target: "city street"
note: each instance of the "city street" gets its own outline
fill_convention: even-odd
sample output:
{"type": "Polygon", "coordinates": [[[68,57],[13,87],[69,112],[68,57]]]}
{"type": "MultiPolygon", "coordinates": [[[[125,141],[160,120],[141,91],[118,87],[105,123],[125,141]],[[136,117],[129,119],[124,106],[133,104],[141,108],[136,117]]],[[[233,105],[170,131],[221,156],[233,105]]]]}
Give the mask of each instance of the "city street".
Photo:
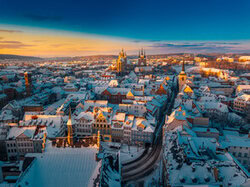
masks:
{"type": "Polygon", "coordinates": [[[156,165],[160,160],[160,159],[162,152],[162,128],[165,122],[165,118],[166,114],[170,114],[172,110],[173,105],[176,93],[174,86],[173,85],[172,90],[173,90],[171,98],[165,111],[163,114],[159,124],[156,129],[155,134],[155,139],[152,148],[147,148],[144,154],[139,158],[132,162],[126,164],[126,165],[122,166],[122,183],[125,187],[126,186],[130,184],[137,184],[137,180],[141,185],[142,182],[138,180],[150,175],[155,169],[156,165]]]}

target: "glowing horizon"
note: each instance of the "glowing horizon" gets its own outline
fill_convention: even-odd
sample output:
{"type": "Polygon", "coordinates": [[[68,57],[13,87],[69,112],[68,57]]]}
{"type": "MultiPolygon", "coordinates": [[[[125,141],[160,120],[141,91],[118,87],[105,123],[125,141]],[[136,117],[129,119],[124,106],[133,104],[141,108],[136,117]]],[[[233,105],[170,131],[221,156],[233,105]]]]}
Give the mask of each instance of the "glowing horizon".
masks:
{"type": "Polygon", "coordinates": [[[210,41],[184,41],[142,40],[115,37],[77,32],[60,30],[39,28],[37,27],[28,27],[12,25],[0,24],[0,54],[8,54],[29,56],[46,57],[82,56],[91,55],[117,55],[122,48],[123,48],[127,51],[128,55],[134,55],[138,54],[138,49],[145,48],[147,54],[156,54],[184,52],[189,53],[198,53],[219,52],[223,53],[238,52],[247,52],[250,48],[250,40],[210,41]]]}
{"type": "Polygon", "coordinates": [[[96,35],[86,34],[74,32],[70,32],[58,30],[52,30],[35,28],[27,27],[17,27],[4,25],[0,25],[0,54],[13,54],[18,55],[37,56],[42,57],[65,56],[81,56],[85,55],[106,54],[110,54],[117,53],[122,48],[126,48],[128,51],[133,50],[137,50],[140,46],[134,46],[134,43],[120,39],[96,35]]]}

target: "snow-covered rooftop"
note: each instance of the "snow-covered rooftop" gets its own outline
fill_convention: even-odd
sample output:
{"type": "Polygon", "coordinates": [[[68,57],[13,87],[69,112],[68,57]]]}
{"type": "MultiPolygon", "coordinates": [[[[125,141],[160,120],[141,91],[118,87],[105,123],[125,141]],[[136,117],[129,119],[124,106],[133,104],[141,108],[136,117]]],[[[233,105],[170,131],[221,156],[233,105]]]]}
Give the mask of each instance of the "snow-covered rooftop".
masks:
{"type": "Polygon", "coordinates": [[[53,186],[69,187],[76,186],[90,186],[94,179],[92,178],[98,170],[101,164],[96,161],[95,158],[97,152],[95,149],[89,148],[51,148],[50,150],[42,154],[31,154],[26,157],[36,157],[29,167],[25,171],[20,177],[15,186],[28,186],[32,187],[53,186]]]}

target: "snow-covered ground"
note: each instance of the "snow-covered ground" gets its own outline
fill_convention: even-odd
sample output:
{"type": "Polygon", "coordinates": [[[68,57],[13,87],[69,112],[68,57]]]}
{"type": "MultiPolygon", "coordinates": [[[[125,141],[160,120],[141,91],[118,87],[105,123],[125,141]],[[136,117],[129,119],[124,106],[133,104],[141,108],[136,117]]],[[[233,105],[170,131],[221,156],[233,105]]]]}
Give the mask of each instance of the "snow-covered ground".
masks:
{"type": "Polygon", "coordinates": [[[120,146],[120,149],[110,148],[109,143],[103,142],[102,141],[102,145],[103,147],[105,152],[108,153],[116,154],[117,153],[120,151],[120,156],[122,165],[123,164],[129,162],[139,157],[144,151],[145,150],[141,147],[133,146],[124,145],[126,144],[120,146]]]}
{"type": "Polygon", "coordinates": [[[144,178],[144,186],[156,187],[160,186],[160,184],[162,180],[161,177],[162,179],[162,161],[159,161],[157,165],[155,165],[155,169],[152,174],[144,178]]]}
{"type": "Polygon", "coordinates": [[[161,156],[160,156],[157,161],[157,163],[151,168],[153,169],[152,173],[151,173],[143,178],[139,179],[141,180],[134,181],[126,185],[132,187],[138,185],[143,184],[143,186],[152,187],[156,187],[160,186],[160,185],[162,181],[162,169],[163,165],[162,163],[161,156]]]}
{"type": "Polygon", "coordinates": [[[60,148],[52,147],[48,146],[45,153],[39,154],[31,154],[27,157],[36,157],[34,161],[31,164],[21,176],[17,182],[17,186],[34,186],[38,187],[47,186],[84,186],[91,186],[95,177],[96,177],[99,172],[99,168],[101,167],[101,163],[95,160],[97,150],[92,148],[60,148]]]}
{"type": "Polygon", "coordinates": [[[141,156],[144,151],[144,149],[140,147],[130,146],[128,148],[128,145],[124,145],[124,147],[123,145],[120,153],[121,162],[122,164],[127,163],[131,161],[136,159],[141,156]]]}

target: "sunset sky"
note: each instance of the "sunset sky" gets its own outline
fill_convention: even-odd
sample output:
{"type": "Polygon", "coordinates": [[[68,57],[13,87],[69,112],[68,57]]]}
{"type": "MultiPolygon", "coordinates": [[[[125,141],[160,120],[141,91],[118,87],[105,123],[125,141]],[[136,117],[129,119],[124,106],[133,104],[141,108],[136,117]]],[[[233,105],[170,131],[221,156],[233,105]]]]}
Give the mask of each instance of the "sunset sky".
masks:
{"type": "Polygon", "coordinates": [[[194,53],[203,52],[250,52],[250,13],[249,15],[250,4],[250,0],[241,0],[236,2],[232,0],[211,0],[207,1],[195,0],[179,0],[175,1],[171,0],[154,1],[144,0],[123,1],[117,0],[93,0],[89,1],[67,0],[53,1],[45,0],[41,1],[17,0],[0,0],[0,54],[12,54],[38,56],[44,57],[63,56],[74,56],[104,54],[117,54],[121,48],[125,48],[128,54],[136,54],[139,48],[144,47],[148,54],[153,54],[179,52],[190,52],[194,53]]]}

